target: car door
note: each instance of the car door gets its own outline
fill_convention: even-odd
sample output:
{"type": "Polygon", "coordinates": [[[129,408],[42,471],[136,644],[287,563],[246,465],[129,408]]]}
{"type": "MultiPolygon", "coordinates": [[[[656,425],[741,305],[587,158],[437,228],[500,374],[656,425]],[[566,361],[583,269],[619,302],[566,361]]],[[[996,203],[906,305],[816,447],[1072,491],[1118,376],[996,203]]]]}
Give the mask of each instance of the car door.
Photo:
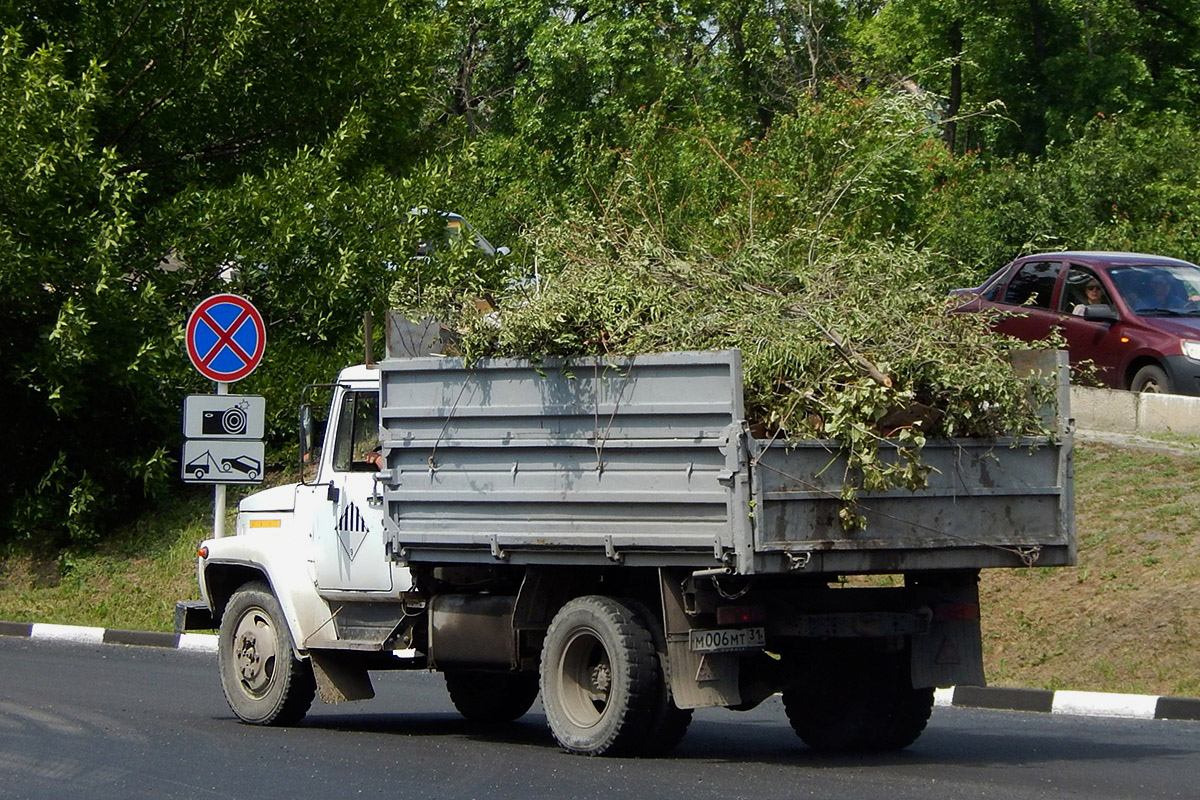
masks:
{"type": "Polygon", "coordinates": [[[1077,305],[1087,302],[1085,287],[1092,281],[1101,285],[1101,301],[1115,310],[1115,305],[1112,301],[1113,288],[1103,280],[1098,272],[1084,266],[1070,263],[1066,272],[1059,301],[1062,330],[1068,345],[1070,363],[1073,368],[1091,363],[1096,371],[1096,377],[1107,386],[1117,388],[1120,374],[1120,360],[1123,350],[1119,342],[1119,322],[1086,319],[1072,311],[1077,305]]]}
{"type": "Polygon", "coordinates": [[[1008,335],[1027,341],[1036,341],[1045,337],[1060,323],[1060,315],[1052,307],[1056,284],[1062,265],[1062,261],[1041,259],[1017,261],[1002,294],[997,294],[996,303],[1000,309],[1011,312],[997,323],[997,330],[1008,335]]]}

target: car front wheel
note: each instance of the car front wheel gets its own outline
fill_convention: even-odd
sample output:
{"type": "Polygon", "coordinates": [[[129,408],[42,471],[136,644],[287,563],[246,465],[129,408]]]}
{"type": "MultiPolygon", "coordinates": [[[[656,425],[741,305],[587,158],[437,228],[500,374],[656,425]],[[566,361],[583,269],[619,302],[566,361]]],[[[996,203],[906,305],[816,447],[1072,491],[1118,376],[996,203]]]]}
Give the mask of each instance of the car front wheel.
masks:
{"type": "Polygon", "coordinates": [[[1147,393],[1171,393],[1173,389],[1170,379],[1163,369],[1155,365],[1148,365],[1138,370],[1134,376],[1130,387],[1131,391],[1147,393]]]}

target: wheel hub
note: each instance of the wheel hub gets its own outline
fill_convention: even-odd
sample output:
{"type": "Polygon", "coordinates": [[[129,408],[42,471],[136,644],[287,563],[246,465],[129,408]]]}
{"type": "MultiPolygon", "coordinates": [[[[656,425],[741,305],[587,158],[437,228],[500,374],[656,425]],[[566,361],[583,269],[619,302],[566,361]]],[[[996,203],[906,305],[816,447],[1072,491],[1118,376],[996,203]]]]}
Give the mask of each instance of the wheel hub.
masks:
{"type": "Polygon", "coordinates": [[[238,660],[241,674],[248,683],[254,684],[261,674],[262,670],[262,661],[258,654],[254,636],[248,634],[243,636],[238,648],[238,660]]]}
{"type": "Polygon", "coordinates": [[[611,684],[611,667],[606,663],[600,663],[595,665],[591,672],[591,684],[595,692],[602,694],[606,694],[611,684]]]}
{"type": "Polygon", "coordinates": [[[269,619],[263,614],[252,608],[243,616],[236,628],[234,635],[234,653],[238,672],[243,690],[251,697],[260,697],[268,691],[273,679],[276,655],[275,635],[269,619]]]}
{"type": "Polygon", "coordinates": [[[558,667],[561,684],[561,696],[564,713],[573,725],[583,728],[594,726],[603,718],[607,709],[614,678],[611,662],[603,644],[593,631],[583,629],[571,637],[565,647],[558,667]]]}

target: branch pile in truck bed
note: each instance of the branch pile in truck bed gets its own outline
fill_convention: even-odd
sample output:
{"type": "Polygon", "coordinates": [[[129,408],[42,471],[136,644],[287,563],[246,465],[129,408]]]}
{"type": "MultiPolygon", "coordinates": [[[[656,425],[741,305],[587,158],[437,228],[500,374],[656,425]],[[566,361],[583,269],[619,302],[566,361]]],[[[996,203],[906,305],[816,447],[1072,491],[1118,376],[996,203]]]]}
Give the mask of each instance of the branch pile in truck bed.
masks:
{"type": "Polygon", "coordinates": [[[458,319],[466,357],[509,356],[527,358],[733,348],[743,351],[747,413],[760,435],[836,439],[851,456],[845,497],[851,500],[859,488],[923,485],[926,472],[918,456],[927,437],[1044,435],[1036,411],[1051,397],[1047,388],[1018,378],[1008,365],[1007,351],[1028,346],[991,333],[982,314],[956,314],[933,278],[929,258],[915,248],[882,244],[853,249],[826,242],[817,256],[802,239],[748,243],[719,256],[673,249],[652,229],[593,219],[543,230],[537,278],[518,281],[492,300],[497,312],[480,317],[473,303],[458,319]],[[900,445],[904,459],[880,461],[877,447],[884,436],[900,445]]]}

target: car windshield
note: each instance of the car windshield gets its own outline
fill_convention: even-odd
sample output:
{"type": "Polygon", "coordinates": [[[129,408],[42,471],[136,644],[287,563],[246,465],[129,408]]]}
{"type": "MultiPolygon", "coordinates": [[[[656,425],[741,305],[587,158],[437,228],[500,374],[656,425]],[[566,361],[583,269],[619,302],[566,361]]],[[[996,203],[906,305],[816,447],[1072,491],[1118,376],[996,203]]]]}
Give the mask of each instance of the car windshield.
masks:
{"type": "Polygon", "coordinates": [[[1200,267],[1188,264],[1125,266],[1111,268],[1108,273],[1118,292],[1132,312],[1141,316],[1200,316],[1200,267]]]}

